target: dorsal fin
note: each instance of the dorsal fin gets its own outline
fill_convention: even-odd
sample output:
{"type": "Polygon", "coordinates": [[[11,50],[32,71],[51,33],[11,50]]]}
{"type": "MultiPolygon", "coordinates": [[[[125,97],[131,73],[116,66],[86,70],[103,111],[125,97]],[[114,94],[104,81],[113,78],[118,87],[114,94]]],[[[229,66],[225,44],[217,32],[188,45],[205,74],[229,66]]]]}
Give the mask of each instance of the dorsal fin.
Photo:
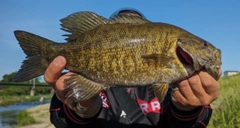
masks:
{"type": "Polygon", "coordinates": [[[68,34],[62,36],[67,36],[66,40],[68,41],[77,39],[80,35],[98,26],[106,24],[109,22],[108,19],[105,18],[93,12],[89,12],[85,11],[86,12],[80,12],[74,13],[65,18],[64,18],[59,21],[63,22],[61,24],[62,28],[61,29],[70,33],[72,34],[68,34]]]}
{"type": "Polygon", "coordinates": [[[149,23],[150,21],[144,18],[138,16],[124,15],[118,15],[120,16],[116,16],[112,18],[109,20],[111,24],[118,23],[125,23],[136,24],[140,24],[149,23]]]}

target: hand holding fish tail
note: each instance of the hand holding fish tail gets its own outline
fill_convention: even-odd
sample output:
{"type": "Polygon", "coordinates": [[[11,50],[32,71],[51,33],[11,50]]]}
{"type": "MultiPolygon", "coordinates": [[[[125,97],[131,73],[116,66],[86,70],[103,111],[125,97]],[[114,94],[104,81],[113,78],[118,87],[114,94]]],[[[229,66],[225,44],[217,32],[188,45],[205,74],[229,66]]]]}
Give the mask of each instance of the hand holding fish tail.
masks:
{"type": "Polygon", "coordinates": [[[101,100],[99,96],[97,95],[94,96],[89,98],[89,99],[82,101],[76,102],[71,89],[66,87],[65,83],[67,79],[72,78],[70,77],[75,75],[73,75],[74,73],[73,72],[69,72],[63,75],[62,74],[62,70],[65,68],[66,64],[66,60],[64,57],[60,56],[57,56],[49,66],[44,74],[44,78],[46,82],[52,85],[55,90],[56,95],[60,101],[61,101],[65,104],[71,109],[76,111],[77,114],[83,117],[91,117],[97,114],[101,107],[101,100]],[[81,111],[76,108],[79,105],[84,108],[84,107],[89,109],[82,111],[81,111]]]}
{"type": "MultiPolygon", "coordinates": [[[[173,89],[172,94],[172,102],[179,110],[188,111],[192,110],[197,107],[200,106],[204,106],[208,105],[218,98],[219,92],[219,85],[217,81],[205,71],[203,70],[201,71],[194,74],[194,75],[187,79],[183,80],[177,84],[175,84],[171,85],[172,89],[173,89]]],[[[220,68],[219,73],[219,78],[221,75],[222,71],[220,68]]]]}

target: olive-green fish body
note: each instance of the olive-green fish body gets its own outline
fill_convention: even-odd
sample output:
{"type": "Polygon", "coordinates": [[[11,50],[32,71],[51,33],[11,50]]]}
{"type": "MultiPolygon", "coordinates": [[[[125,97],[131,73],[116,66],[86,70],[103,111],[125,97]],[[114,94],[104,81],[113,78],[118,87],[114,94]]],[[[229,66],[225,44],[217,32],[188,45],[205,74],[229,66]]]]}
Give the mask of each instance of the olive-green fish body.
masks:
{"type": "MultiPolygon", "coordinates": [[[[74,42],[70,42],[62,46],[62,50],[58,52],[55,56],[60,54],[67,58],[67,68],[80,74],[94,81],[109,85],[136,86],[145,85],[151,83],[165,82],[168,83],[177,79],[186,77],[188,74],[179,60],[176,54],[177,41],[179,37],[178,35],[182,33],[181,31],[174,31],[174,27],[162,23],[156,24],[148,23],[150,24],[142,24],[138,25],[124,24],[126,25],[118,24],[113,25],[111,24],[100,27],[96,30],[88,32],[82,39],[80,38],[74,42]],[[165,30],[175,33],[176,37],[170,37],[163,33],[165,30]],[[170,78],[166,78],[167,75],[170,78]]],[[[53,50],[50,47],[47,53],[51,54],[53,50]]]]}
{"type": "MultiPolygon", "coordinates": [[[[15,78],[15,81],[24,81],[43,74],[47,67],[54,58],[60,55],[64,56],[67,60],[67,64],[66,68],[79,74],[80,75],[74,75],[66,81],[66,88],[69,92],[68,97],[75,101],[85,100],[105,89],[116,86],[123,86],[125,87],[154,85],[155,89],[165,94],[169,83],[173,83],[188,77],[202,68],[206,68],[213,77],[216,78],[221,64],[221,55],[219,50],[204,40],[178,27],[164,23],[153,23],[141,18],[128,16],[118,17],[108,20],[94,13],[88,12],[82,12],[73,14],[62,20],[62,29],[71,33],[67,39],[68,43],[55,43],[51,41],[33,34],[22,31],[14,31],[21,47],[27,55],[27,60],[24,61],[22,66],[15,78]]],[[[158,98],[162,99],[162,93],[158,98]]]]}

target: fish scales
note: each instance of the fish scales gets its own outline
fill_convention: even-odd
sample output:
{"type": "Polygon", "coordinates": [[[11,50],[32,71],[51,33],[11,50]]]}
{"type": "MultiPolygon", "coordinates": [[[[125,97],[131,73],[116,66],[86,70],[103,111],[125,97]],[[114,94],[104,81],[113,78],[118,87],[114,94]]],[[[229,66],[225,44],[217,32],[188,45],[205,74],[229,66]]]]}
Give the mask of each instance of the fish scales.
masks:
{"type": "MultiPolygon", "coordinates": [[[[67,59],[68,62],[67,67],[70,70],[75,71],[97,82],[101,82],[109,84],[118,85],[125,85],[127,80],[132,86],[133,84],[140,85],[145,85],[144,81],[145,82],[153,81],[154,79],[156,84],[156,79],[161,77],[175,69],[170,69],[167,67],[167,62],[172,63],[177,63],[177,61],[172,61],[168,59],[177,59],[171,57],[175,56],[176,58],[175,51],[176,44],[172,43],[172,40],[176,42],[177,38],[172,38],[168,39],[166,35],[160,33],[165,29],[169,29],[169,31],[175,31],[170,28],[165,27],[164,24],[156,24],[138,25],[134,26],[130,25],[114,24],[100,27],[96,30],[86,33],[83,39],[79,39],[75,42],[70,42],[61,46],[64,51],[57,51],[60,53],[65,53],[64,55],[67,59]],[[142,60],[141,55],[147,55],[153,53],[162,55],[157,62],[153,61],[148,63],[142,60]],[[151,75],[152,79],[149,79],[151,75]],[[158,75],[162,74],[162,76],[158,75]]],[[[179,64],[178,69],[184,68],[179,64]]]]}
{"type": "Polygon", "coordinates": [[[71,34],[67,35],[67,43],[57,43],[36,35],[22,31],[15,31],[15,36],[27,56],[13,81],[25,81],[43,74],[48,66],[54,58],[60,55],[65,57],[67,60],[66,68],[77,73],[77,75],[73,75],[69,78],[65,80],[65,88],[67,92],[66,96],[70,102],[76,102],[88,99],[93,96],[99,94],[100,91],[113,87],[151,86],[161,103],[168,89],[168,84],[177,82],[190,76],[195,72],[205,68],[208,73],[217,79],[219,70],[221,65],[221,51],[208,42],[198,37],[183,29],[173,25],[157,22],[151,22],[143,18],[132,16],[116,16],[115,18],[108,20],[92,12],[79,12],[71,15],[61,20],[63,29],[71,34]]]}

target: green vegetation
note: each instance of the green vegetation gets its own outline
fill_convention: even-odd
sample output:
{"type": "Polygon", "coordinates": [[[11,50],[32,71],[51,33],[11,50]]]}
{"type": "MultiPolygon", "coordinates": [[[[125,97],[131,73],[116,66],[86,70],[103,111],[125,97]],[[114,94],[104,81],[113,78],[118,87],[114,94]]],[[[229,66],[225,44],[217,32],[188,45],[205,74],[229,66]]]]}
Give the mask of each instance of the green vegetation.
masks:
{"type": "MultiPolygon", "coordinates": [[[[9,82],[13,82],[13,80],[16,74],[17,74],[17,70],[16,72],[11,72],[13,73],[3,75],[2,80],[0,82],[6,82],[4,83],[9,82]]],[[[17,82],[20,83],[32,83],[34,81],[36,84],[41,83],[46,83],[44,82],[40,82],[41,78],[42,77],[37,77],[31,80],[22,82],[17,82]]]]}
{"type": "Polygon", "coordinates": [[[18,73],[16,72],[11,72],[13,73],[3,75],[2,80],[0,82],[13,82],[13,80],[14,76],[18,73]]]}
{"type": "Polygon", "coordinates": [[[219,98],[215,101],[214,101],[212,105],[214,109],[212,117],[209,123],[208,128],[240,128],[240,74],[237,75],[229,76],[222,77],[219,81],[220,87],[220,94],[219,98]]]}
{"type": "Polygon", "coordinates": [[[5,88],[0,94],[0,96],[14,96],[27,95],[27,93],[30,93],[20,88],[14,87],[8,87],[10,88],[5,88]]]}
{"type": "Polygon", "coordinates": [[[14,104],[22,102],[30,102],[39,101],[41,97],[44,97],[45,100],[50,100],[52,96],[53,95],[48,94],[50,95],[44,95],[28,96],[24,95],[20,96],[0,96],[0,106],[5,106],[14,104]]]}
{"type": "MultiPolygon", "coordinates": [[[[39,101],[40,97],[44,96],[43,97],[48,100],[51,99],[52,95],[50,95],[51,88],[40,88],[36,87],[35,90],[35,96],[30,96],[30,93],[31,87],[24,87],[0,86],[0,106],[5,106],[13,104],[20,102],[26,102],[39,101]]],[[[14,84],[13,80],[17,72],[11,72],[13,73],[3,75],[2,80],[0,80],[0,82],[5,83],[10,83],[14,84]]],[[[31,80],[22,82],[18,82],[18,83],[27,84],[31,84],[33,83],[38,84],[44,84],[48,85],[44,82],[40,82],[41,78],[42,77],[38,77],[31,80]]]]}
{"type": "Polygon", "coordinates": [[[35,120],[30,114],[30,113],[25,110],[22,111],[17,114],[17,122],[18,126],[22,126],[32,124],[38,123],[39,122],[35,120]]]}
{"type": "Polygon", "coordinates": [[[13,87],[8,87],[10,88],[6,88],[1,92],[0,93],[0,106],[5,106],[21,102],[28,102],[39,101],[40,98],[43,97],[47,100],[50,100],[52,96],[50,93],[50,89],[44,89],[40,90],[40,89],[38,90],[37,88],[35,95],[36,96],[31,96],[29,95],[30,91],[29,92],[30,88],[28,89],[13,87]]]}

